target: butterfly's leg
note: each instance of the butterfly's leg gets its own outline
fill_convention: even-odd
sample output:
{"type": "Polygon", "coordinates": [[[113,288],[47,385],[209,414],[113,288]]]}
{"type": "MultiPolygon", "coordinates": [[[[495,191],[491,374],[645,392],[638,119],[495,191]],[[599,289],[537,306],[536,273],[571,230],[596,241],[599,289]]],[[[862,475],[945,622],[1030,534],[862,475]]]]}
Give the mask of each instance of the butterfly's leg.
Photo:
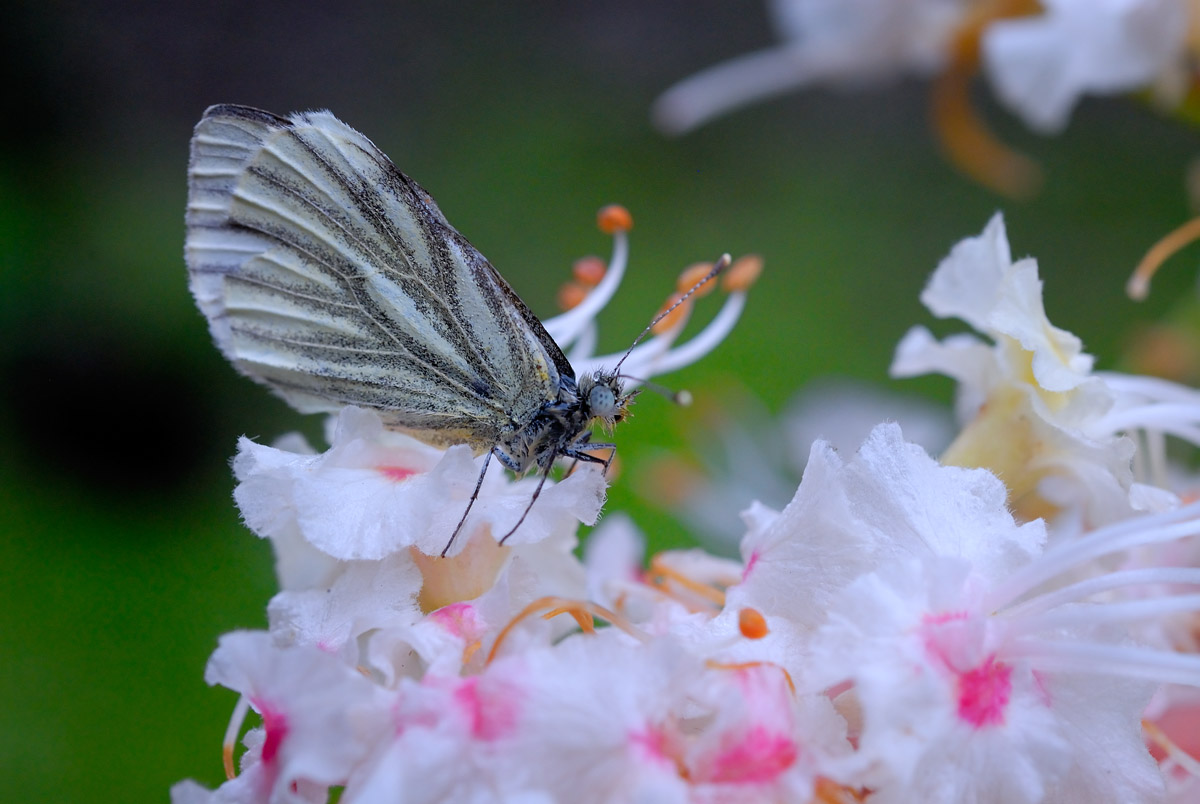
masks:
{"type": "Polygon", "coordinates": [[[465,523],[469,513],[479,494],[483,480],[489,465],[494,449],[488,452],[485,459],[474,489],[462,516],[459,522],[446,545],[441,553],[441,557],[445,557],[448,551],[452,545],[465,523]]]}
{"type": "Polygon", "coordinates": [[[578,451],[571,451],[566,454],[578,461],[603,464],[605,474],[606,474],[616,454],[616,445],[612,443],[586,443],[586,450],[611,450],[607,458],[600,458],[586,452],[578,451]]]}
{"type": "Polygon", "coordinates": [[[504,535],[498,542],[501,545],[518,530],[541,493],[542,489],[557,456],[557,451],[551,453],[546,465],[545,469],[542,470],[539,482],[525,510],[518,521],[509,532],[504,535]]]}

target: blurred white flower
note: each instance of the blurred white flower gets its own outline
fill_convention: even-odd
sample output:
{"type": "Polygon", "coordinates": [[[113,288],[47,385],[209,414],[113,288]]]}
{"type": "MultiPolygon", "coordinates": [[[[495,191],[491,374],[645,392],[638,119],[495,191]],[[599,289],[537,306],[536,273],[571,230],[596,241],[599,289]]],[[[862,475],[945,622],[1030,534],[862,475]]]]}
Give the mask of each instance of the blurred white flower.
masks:
{"type": "Polygon", "coordinates": [[[1006,106],[1020,115],[1031,128],[1053,134],[1065,128],[1071,112],[1082,96],[1126,92],[1153,86],[1169,88],[1170,97],[1163,98],[1173,106],[1181,99],[1187,83],[1187,30],[1192,9],[1188,0],[1042,0],[1045,10],[1039,15],[996,21],[985,30],[982,41],[983,63],[996,94],[1006,106]]]}
{"type": "Polygon", "coordinates": [[[807,384],[788,404],[777,419],[746,395],[723,404],[708,402],[697,430],[702,436],[694,438],[701,465],[696,468],[671,455],[655,461],[644,474],[643,494],[648,500],[673,512],[706,547],[722,554],[734,554],[746,528],[740,514],[755,501],[781,508],[793,495],[813,443],[820,438],[838,448],[853,450],[880,421],[895,420],[927,451],[940,452],[954,436],[952,417],[943,408],[920,398],[897,393],[872,384],[844,379],[819,379],[807,384]]]}
{"type": "MultiPolygon", "coordinates": [[[[943,463],[990,468],[1008,484],[1010,503],[1025,519],[1066,513],[1081,517],[1085,527],[1100,526],[1152,505],[1146,493],[1135,485],[1133,466],[1135,444],[1127,434],[1171,434],[1200,445],[1200,394],[1178,385],[1155,379],[1092,372],[1093,360],[1076,336],[1050,324],[1044,309],[1037,263],[1031,257],[1013,262],[1001,216],[994,216],[980,236],[959,242],[937,268],[920,298],[937,317],[960,317],[990,339],[990,344],[970,335],[953,335],[939,342],[923,327],[914,327],[900,342],[890,372],[901,377],[939,371],[959,381],[957,412],[964,429],[942,455],[943,463]]],[[[1136,478],[1149,483],[1165,475],[1161,467],[1136,478]]]]}
{"type": "Polygon", "coordinates": [[[929,74],[946,62],[949,39],[972,4],[972,0],[772,0],[767,6],[783,44],[713,66],[671,87],[655,102],[653,117],[657,126],[665,132],[678,135],[744,105],[802,87],[827,83],[851,83],[891,79],[906,73],[929,74]]]}
{"type": "Polygon", "coordinates": [[[655,101],[651,118],[666,134],[679,135],[743,106],[800,88],[873,84],[906,76],[932,77],[931,120],[945,156],[967,176],[1003,195],[1019,198],[1033,194],[1042,180],[1037,164],[997,140],[973,108],[969,93],[973,77],[982,69],[990,79],[998,98],[1036,130],[1052,133],[1064,127],[1075,104],[1084,94],[1107,94],[1152,88],[1163,107],[1176,108],[1193,79],[1197,42],[1188,32],[1198,17],[1193,0],[926,0],[770,0],[767,7],[782,44],[714,65],[672,86],[655,101]]]}

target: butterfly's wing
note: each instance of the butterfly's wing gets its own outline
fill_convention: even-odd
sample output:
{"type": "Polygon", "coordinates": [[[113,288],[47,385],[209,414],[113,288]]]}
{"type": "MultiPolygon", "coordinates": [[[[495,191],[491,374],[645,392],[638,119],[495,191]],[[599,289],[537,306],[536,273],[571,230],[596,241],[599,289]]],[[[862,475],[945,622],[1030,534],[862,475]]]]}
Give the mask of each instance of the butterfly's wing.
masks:
{"type": "Polygon", "coordinates": [[[286,118],[247,107],[224,105],[209,108],[196,128],[191,145],[186,252],[191,288],[219,347],[241,372],[268,386],[302,412],[331,411],[349,403],[379,411],[385,422],[435,444],[467,443],[481,450],[505,441],[557,395],[561,377],[573,377],[569,363],[535,317],[484,257],[448,223],[429,194],[394,166],[368,139],[327,112],[299,113],[286,118]]]}

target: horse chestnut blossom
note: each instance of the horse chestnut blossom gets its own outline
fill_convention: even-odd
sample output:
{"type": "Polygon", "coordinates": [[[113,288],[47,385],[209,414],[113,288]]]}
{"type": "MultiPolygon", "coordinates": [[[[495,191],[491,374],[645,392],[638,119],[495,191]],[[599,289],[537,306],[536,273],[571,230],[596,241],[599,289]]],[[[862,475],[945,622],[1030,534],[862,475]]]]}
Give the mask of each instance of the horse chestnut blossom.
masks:
{"type": "Polygon", "coordinates": [[[900,342],[890,373],[902,377],[939,371],[959,381],[957,411],[963,427],[956,440],[941,454],[942,463],[986,467],[1006,480],[1010,503],[1024,518],[1070,514],[1093,528],[1122,518],[1135,511],[1162,507],[1173,489],[1150,488],[1145,481],[1166,476],[1162,449],[1143,457],[1140,477],[1134,474],[1135,437],[1157,439],[1166,433],[1200,446],[1200,396],[1193,389],[1158,379],[1092,371],[1093,358],[1083,352],[1080,338],[1051,324],[1044,310],[1037,262],[1030,257],[1013,262],[1002,217],[997,214],[979,236],[959,242],[937,268],[920,298],[937,317],[958,317],[989,338],[990,344],[968,334],[953,335],[939,342],[923,327],[914,327],[900,342]]]}
{"type": "Polygon", "coordinates": [[[982,235],[959,243],[933,274],[923,298],[934,314],[960,317],[988,338],[958,335],[941,342],[919,328],[904,338],[894,368],[899,374],[940,369],[960,380],[961,433],[938,461],[890,421],[875,425],[856,449],[814,440],[793,499],[779,510],[754,502],[743,513],[739,558],[721,558],[693,548],[643,557],[643,539],[630,518],[612,514],[589,535],[582,560],[575,555],[577,523],[595,520],[604,492],[602,477],[587,467],[546,488],[519,538],[497,543],[529,492],[526,481],[494,476],[480,490],[475,519],[455,552],[440,558],[441,509],[460,510],[478,468],[469,453],[432,449],[384,429],[370,412],[347,408],[334,420],[329,451],[315,455],[294,438],[276,447],[241,443],[236,498],[251,529],[273,542],[282,589],[268,605],[269,630],[227,633],[210,660],[205,679],[238,693],[223,751],[229,780],[212,791],[189,779],[172,788],[175,804],[474,802],[1082,802],[1187,801],[1200,783],[1194,751],[1200,666],[1194,635],[1200,622],[1200,502],[1183,503],[1181,473],[1143,448],[1168,435],[1196,444],[1197,393],[1159,380],[1095,372],[1078,338],[1048,323],[1034,261],[1012,259],[1000,217],[982,235]]]}
{"type": "Polygon", "coordinates": [[[820,86],[857,87],[913,76],[932,79],[931,118],[945,155],[968,176],[1002,194],[1021,198],[1035,191],[1041,179],[1037,164],[994,139],[969,101],[970,80],[982,70],[999,100],[1036,131],[1053,134],[1064,128],[1074,107],[1085,96],[1150,90],[1159,106],[1172,110],[1181,104],[1193,79],[1197,43],[1187,33],[1196,21],[1196,6],[1189,0],[836,0],[768,0],[768,13],[781,43],[710,67],[669,87],[655,102],[652,115],[657,126],[667,134],[682,134],[745,105],[797,89],[820,86]]]}

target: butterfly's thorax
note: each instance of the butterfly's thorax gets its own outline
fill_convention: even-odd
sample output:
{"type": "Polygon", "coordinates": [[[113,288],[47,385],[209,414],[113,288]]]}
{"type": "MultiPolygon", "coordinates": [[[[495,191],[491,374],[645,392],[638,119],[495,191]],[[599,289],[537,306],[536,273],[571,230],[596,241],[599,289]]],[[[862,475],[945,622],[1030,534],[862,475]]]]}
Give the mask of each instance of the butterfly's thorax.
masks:
{"type": "Polygon", "coordinates": [[[497,447],[501,460],[513,471],[523,472],[536,465],[545,471],[557,457],[575,457],[589,446],[590,430],[597,422],[609,428],[624,417],[626,407],[633,396],[624,394],[621,382],[615,375],[598,372],[594,375],[586,375],[578,381],[571,377],[560,377],[558,398],[542,406],[529,424],[497,447]]]}

